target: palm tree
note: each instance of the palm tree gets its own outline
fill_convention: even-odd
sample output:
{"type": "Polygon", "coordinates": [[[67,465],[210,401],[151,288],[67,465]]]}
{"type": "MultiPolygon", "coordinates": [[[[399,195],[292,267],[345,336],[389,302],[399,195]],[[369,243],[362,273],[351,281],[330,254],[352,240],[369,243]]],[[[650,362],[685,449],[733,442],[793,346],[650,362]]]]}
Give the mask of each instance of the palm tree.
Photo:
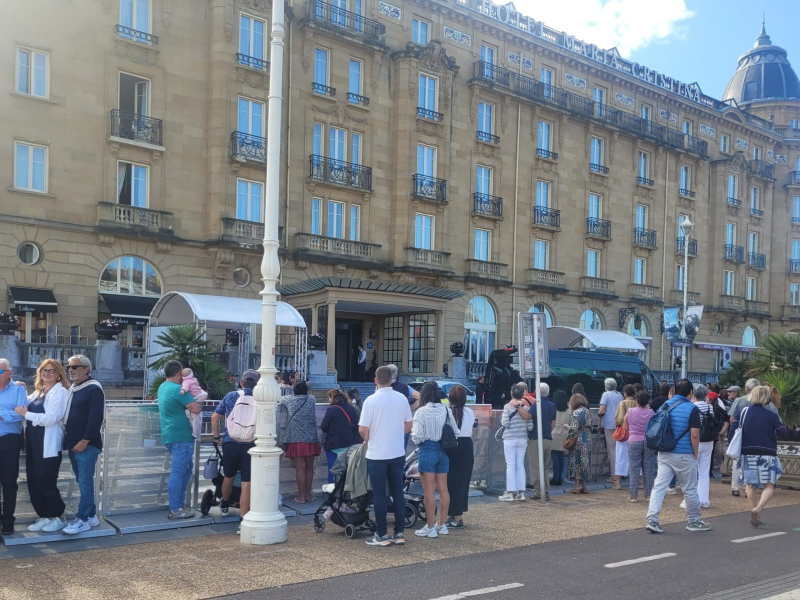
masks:
{"type": "Polygon", "coordinates": [[[738,360],[734,361],[730,361],[728,368],[719,376],[719,384],[725,388],[735,385],[739,386],[743,388],[747,372],[750,367],[750,362],[746,360],[738,360]]]}
{"type": "Polygon", "coordinates": [[[778,371],[788,371],[800,374],[800,335],[773,334],[766,337],[763,341],[761,347],[756,354],[755,359],[751,361],[747,376],[762,377],[768,373],[778,371]]]}
{"type": "Polygon", "coordinates": [[[777,371],[768,373],[762,377],[762,383],[773,385],[781,395],[779,414],[782,421],[785,426],[791,429],[800,425],[800,373],[796,372],[782,371],[777,371]]]}

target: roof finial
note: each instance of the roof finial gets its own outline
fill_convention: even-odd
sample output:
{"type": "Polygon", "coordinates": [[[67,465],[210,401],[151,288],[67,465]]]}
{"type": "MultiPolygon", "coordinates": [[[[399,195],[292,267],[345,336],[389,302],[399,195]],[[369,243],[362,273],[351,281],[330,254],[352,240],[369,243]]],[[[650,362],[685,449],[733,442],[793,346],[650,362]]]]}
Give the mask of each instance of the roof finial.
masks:
{"type": "Polygon", "coordinates": [[[766,32],[765,25],[765,13],[762,13],[762,28],[754,46],[755,47],[771,45],[771,40],[766,32]]]}

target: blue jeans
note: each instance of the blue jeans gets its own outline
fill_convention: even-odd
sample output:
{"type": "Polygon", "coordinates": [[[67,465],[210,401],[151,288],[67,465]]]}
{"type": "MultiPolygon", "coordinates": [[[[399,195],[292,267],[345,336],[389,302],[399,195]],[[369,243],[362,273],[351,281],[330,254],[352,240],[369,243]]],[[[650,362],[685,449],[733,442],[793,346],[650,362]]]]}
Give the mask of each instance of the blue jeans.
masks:
{"type": "Polygon", "coordinates": [[[97,460],[101,452],[101,450],[89,444],[82,453],[76,453],[70,449],[68,453],[73,471],[76,477],[80,492],[80,498],[76,515],[76,518],[85,522],[97,515],[97,508],[95,502],[95,497],[94,478],[97,460]]]}
{"type": "Polygon", "coordinates": [[[167,449],[169,450],[172,456],[171,470],[168,485],[169,507],[172,512],[176,512],[184,506],[187,488],[191,480],[192,473],[195,442],[191,441],[188,442],[178,442],[166,444],[167,449]]]}
{"type": "Polygon", "coordinates": [[[390,494],[393,500],[394,516],[394,533],[399,534],[404,532],[405,502],[403,490],[403,472],[406,458],[402,456],[394,459],[382,460],[375,460],[367,459],[367,469],[372,485],[374,497],[374,510],[378,536],[385,536],[387,532],[387,513],[388,509],[387,482],[390,494]]]}
{"type": "Polygon", "coordinates": [[[553,478],[558,481],[563,480],[564,478],[564,472],[567,462],[564,450],[552,450],[551,454],[553,469],[553,478]]]}
{"type": "Polygon", "coordinates": [[[422,443],[419,448],[419,455],[418,468],[420,473],[446,474],[449,470],[449,457],[440,446],[439,442],[427,440],[422,443]]]}
{"type": "Polygon", "coordinates": [[[332,466],[333,466],[338,455],[331,451],[326,451],[326,456],[328,468],[328,483],[334,483],[334,477],[331,471],[332,466]]]}

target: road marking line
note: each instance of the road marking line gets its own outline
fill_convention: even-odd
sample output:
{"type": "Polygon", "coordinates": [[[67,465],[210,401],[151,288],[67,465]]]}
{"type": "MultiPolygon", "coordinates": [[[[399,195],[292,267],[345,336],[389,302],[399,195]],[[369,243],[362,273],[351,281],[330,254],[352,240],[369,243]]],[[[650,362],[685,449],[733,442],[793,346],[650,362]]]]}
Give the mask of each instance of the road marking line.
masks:
{"type": "Polygon", "coordinates": [[[476,590],[462,592],[457,594],[440,597],[431,600],[460,600],[465,598],[493,593],[510,589],[524,587],[524,584],[520,583],[510,583],[488,588],[484,588],[476,590]]]}
{"type": "Polygon", "coordinates": [[[652,561],[670,557],[677,556],[677,553],[665,553],[656,555],[623,561],[615,563],[606,564],[604,568],[616,568],[620,567],[627,566],[639,563],[652,561]]]}
{"type": "Polygon", "coordinates": [[[733,540],[730,541],[733,543],[741,543],[769,538],[784,535],[788,532],[775,532],[772,533],[756,536],[744,538],[733,540]]]}

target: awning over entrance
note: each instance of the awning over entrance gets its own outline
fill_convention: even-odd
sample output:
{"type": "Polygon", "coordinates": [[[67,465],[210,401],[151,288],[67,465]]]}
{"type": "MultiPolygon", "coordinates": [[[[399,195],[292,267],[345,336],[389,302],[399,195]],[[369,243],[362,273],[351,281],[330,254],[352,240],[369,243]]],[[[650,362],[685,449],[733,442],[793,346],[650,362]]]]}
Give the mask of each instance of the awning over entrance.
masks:
{"type": "Polygon", "coordinates": [[[635,338],[622,332],[599,330],[591,330],[557,326],[548,328],[547,332],[549,349],[559,349],[572,347],[580,345],[584,339],[598,348],[602,348],[629,351],[638,351],[645,350],[645,346],[635,338]]]}
{"type": "MultiPolygon", "coordinates": [[[[168,292],[159,299],[150,313],[151,325],[166,326],[203,322],[209,327],[229,328],[262,323],[262,302],[256,299],[216,296],[175,292],[168,292]]],[[[277,302],[276,325],[306,329],[306,325],[301,315],[289,303],[277,302]]]]}
{"type": "Polygon", "coordinates": [[[17,314],[30,313],[56,313],[58,308],[58,304],[52,291],[48,289],[41,289],[9,286],[10,303],[14,305],[13,311],[17,314]]]}
{"type": "Polygon", "coordinates": [[[153,296],[138,296],[108,293],[102,293],[101,296],[113,318],[123,325],[129,325],[142,326],[148,323],[152,309],[159,299],[159,297],[153,296]]]}
{"type": "Polygon", "coordinates": [[[325,288],[334,288],[392,293],[422,296],[444,300],[451,300],[463,296],[465,292],[451,289],[376,280],[367,280],[331,277],[311,279],[278,287],[278,290],[283,297],[319,291],[325,288]]]}

